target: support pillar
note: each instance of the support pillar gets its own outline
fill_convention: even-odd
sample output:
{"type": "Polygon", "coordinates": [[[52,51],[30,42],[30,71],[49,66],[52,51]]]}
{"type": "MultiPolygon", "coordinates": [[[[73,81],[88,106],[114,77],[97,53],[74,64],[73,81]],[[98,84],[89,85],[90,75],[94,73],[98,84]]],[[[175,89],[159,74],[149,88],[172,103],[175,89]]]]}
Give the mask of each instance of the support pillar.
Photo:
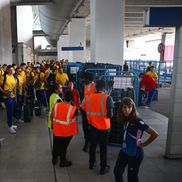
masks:
{"type": "Polygon", "coordinates": [[[70,47],[75,47],[80,46],[84,48],[84,50],[78,51],[70,51],[71,54],[70,57],[71,60],[69,61],[74,61],[74,62],[78,61],[81,62],[85,62],[86,60],[86,20],[82,18],[72,18],[71,22],[70,23],[70,47]]]}
{"type": "Polygon", "coordinates": [[[0,64],[12,64],[12,47],[11,30],[11,22],[10,5],[10,0],[1,0],[0,3],[0,64]]]}
{"type": "Polygon", "coordinates": [[[167,141],[166,148],[166,157],[171,158],[182,158],[182,118],[182,114],[181,110],[182,106],[182,50],[182,26],[178,27],[176,27],[175,44],[174,60],[173,64],[173,68],[172,85],[171,92],[170,113],[168,127],[167,141]]]}
{"type": "Polygon", "coordinates": [[[113,0],[115,1],[107,0],[90,0],[91,14],[91,62],[100,62],[105,63],[122,64],[123,62],[123,37],[124,21],[125,1],[123,0],[113,0]]]}

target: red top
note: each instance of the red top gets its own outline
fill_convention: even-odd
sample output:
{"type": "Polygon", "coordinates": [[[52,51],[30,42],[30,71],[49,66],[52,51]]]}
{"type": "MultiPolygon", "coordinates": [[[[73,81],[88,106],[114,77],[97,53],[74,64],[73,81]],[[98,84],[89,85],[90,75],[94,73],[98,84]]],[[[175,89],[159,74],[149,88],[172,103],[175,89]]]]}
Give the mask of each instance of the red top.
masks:
{"type": "Polygon", "coordinates": [[[157,88],[158,86],[156,82],[152,77],[152,76],[145,74],[142,78],[140,82],[139,89],[140,89],[144,86],[145,86],[145,90],[146,92],[152,90],[153,88],[157,88]]]}
{"type": "MultiPolygon", "coordinates": [[[[80,97],[79,93],[77,89],[73,88],[73,92],[72,90],[73,94],[73,103],[78,109],[80,106],[80,97]]],[[[70,90],[68,87],[65,91],[66,93],[66,91],[70,91],[70,90]]]]}

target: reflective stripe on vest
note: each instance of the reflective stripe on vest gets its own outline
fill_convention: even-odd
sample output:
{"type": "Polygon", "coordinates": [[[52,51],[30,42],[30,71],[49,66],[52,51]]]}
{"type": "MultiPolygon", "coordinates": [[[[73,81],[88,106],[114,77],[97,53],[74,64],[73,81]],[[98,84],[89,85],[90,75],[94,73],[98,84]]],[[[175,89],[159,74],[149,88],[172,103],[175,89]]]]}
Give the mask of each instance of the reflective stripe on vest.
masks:
{"type": "Polygon", "coordinates": [[[87,98],[88,109],[87,114],[89,115],[102,116],[106,116],[107,114],[108,113],[104,112],[104,102],[105,94],[103,94],[101,98],[100,104],[101,112],[91,112],[90,105],[91,105],[90,102],[90,94],[87,98]]]}
{"type": "Polygon", "coordinates": [[[55,106],[54,117],[56,118],[53,118],[53,121],[64,125],[68,125],[74,122],[74,117],[70,122],[70,118],[71,112],[73,108],[73,107],[74,106],[70,105],[67,113],[67,117],[66,121],[56,119],[57,117],[57,112],[58,102],[55,106]]]}

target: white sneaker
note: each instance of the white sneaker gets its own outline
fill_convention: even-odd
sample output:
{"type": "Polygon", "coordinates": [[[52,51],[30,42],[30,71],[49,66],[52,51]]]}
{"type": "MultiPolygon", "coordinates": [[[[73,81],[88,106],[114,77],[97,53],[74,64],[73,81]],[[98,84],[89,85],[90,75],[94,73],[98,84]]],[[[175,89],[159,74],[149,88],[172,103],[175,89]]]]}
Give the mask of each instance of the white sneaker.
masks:
{"type": "Polygon", "coordinates": [[[13,129],[17,129],[17,125],[12,125],[13,129]]]}
{"type": "Polygon", "coordinates": [[[8,131],[12,134],[16,134],[16,131],[15,130],[12,126],[8,128],[8,131]]]}
{"type": "Polygon", "coordinates": [[[20,123],[24,123],[24,121],[20,119],[19,118],[17,122],[20,123]]]}
{"type": "Polygon", "coordinates": [[[5,103],[3,102],[2,101],[1,106],[3,109],[6,109],[5,103]]]}

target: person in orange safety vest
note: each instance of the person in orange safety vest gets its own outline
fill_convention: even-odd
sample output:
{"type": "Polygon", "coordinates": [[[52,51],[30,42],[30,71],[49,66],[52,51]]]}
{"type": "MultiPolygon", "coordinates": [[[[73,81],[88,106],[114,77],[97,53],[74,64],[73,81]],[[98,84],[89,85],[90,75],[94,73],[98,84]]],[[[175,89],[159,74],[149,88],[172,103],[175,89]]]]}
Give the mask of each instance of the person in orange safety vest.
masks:
{"type": "Polygon", "coordinates": [[[53,145],[52,162],[54,166],[57,162],[57,159],[59,155],[60,157],[60,167],[67,167],[72,165],[72,162],[67,160],[66,158],[66,154],[67,148],[73,136],[77,134],[78,132],[77,126],[76,119],[75,117],[78,115],[78,111],[76,106],[71,105],[71,102],[73,98],[73,96],[72,92],[69,91],[65,93],[65,102],[61,102],[57,103],[53,106],[52,114],[53,132],[53,145]]]}
{"type": "Polygon", "coordinates": [[[100,173],[101,175],[106,173],[110,167],[107,163],[107,145],[109,137],[110,129],[110,119],[113,115],[113,109],[114,105],[111,96],[105,93],[105,81],[103,80],[98,80],[96,83],[96,93],[90,94],[90,95],[86,97],[85,101],[86,107],[86,112],[88,121],[90,124],[90,139],[89,160],[89,167],[91,170],[94,169],[95,160],[95,156],[97,144],[99,144],[100,150],[100,173]]]}
{"type": "Polygon", "coordinates": [[[85,152],[88,150],[89,138],[89,126],[85,110],[85,98],[92,93],[96,92],[95,91],[95,82],[93,82],[94,78],[94,74],[89,72],[85,72],[83,76],[84,82],[84,98],[82,102],[81,115],[82,113],[82,126],[84,134],[85,143],[83,149],[84,153],[85,152]]]}

